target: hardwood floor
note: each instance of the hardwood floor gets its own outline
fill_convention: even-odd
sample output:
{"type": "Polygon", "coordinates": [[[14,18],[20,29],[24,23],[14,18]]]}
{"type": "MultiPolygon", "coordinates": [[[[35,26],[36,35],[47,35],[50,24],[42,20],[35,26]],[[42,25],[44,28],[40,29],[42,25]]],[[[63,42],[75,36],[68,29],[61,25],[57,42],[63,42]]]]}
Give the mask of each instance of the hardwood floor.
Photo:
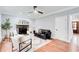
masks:
{"type": "MultiPolygon", "coordinates": [[[[56,39],[51,40],[49,43],[47,43],[43,46],[35,50],[35,52],[71,52],[72,51],[73,52],[78,52],[79,51],[78,47],[77,49],[73,49],[77,47],[78,46],[74,45],[73,46],[69,43],[56,39]],[[75,50],[76,51],[74,51],[74,50],[75,50]]],[[[10,42],[6,39],[5,42],[4,40],[2,44],[0,44],[0,52],[13,52],[11,51],[15,49],[12,49],[12,43],[10,42]]]]}
{"type": "Polygon", "coordinates": [[[16,49],[13,45],[10,37],[7,37],[3,39],[1,43],[0,41],[0,52],[14,52],[16,49]]]}
{"type": "Polygon", "coordinates": [[[62,40],[55,39],[53,40],[49,43],[41,47],[34,51],[37,52],[69,52],[70,50],[71,45],[69,43],[61,41],[62,40]]]}
{"type": "Polygon", "coordinates": [[[4,38],[2,42],[0,44],[1,48],[0,46],[0,52],[12,52],[12,45],[11,38],[7,37],[5,38],[4,38]]]}

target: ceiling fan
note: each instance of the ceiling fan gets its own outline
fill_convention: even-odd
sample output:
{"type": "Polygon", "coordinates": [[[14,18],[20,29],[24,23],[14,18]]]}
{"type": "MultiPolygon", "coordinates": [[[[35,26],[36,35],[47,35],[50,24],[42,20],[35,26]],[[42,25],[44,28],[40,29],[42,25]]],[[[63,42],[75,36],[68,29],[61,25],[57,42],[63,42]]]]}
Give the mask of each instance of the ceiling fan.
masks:
{"type": "Polygon", "coordinates": [[[37,6],[33,6],[33,11],[27,13],[35,13],[44,14],[44,12],[37,10],[37,6]]]}

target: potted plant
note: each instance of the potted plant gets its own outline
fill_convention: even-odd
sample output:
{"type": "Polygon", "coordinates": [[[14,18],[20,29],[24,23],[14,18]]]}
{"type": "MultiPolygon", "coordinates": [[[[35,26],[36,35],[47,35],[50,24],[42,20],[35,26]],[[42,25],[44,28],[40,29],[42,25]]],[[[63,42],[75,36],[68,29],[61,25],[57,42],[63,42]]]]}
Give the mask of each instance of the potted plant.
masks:
{"type": "Polygon", "coordinates": [[[12,28],[10,21],[10,19],[8,17],[2,25],[1,23],[1,28],[6,31],[6,35],[7,37],[9,32],[7,31],[10,30],[11,26],[12,28]]]}

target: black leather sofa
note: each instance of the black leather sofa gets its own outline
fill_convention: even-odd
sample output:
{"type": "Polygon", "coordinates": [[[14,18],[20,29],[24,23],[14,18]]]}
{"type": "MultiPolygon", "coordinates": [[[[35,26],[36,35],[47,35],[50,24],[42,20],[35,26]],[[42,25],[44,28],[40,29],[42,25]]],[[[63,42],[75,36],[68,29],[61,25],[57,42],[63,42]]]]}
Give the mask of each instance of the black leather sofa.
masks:
{"type": "Polygon", "coordinates": [[[45,39],[51,39],[51,31],[49,30],[44,29],[40,29],[39,31],[38,29],[38,34],[35,30],[34,33],[34,35],[40,38],[45,39]]]}

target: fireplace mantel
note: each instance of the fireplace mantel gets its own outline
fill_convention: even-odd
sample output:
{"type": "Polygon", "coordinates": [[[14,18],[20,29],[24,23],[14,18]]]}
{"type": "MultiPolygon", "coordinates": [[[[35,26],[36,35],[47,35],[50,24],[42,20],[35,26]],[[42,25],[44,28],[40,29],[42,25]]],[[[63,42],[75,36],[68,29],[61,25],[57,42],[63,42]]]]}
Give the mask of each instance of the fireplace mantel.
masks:
{"type": "Polygon", "coordinates": [[[19,20],[17,24],[15,25],[29,25],[29,22],[25,20],[19,20]]]}

